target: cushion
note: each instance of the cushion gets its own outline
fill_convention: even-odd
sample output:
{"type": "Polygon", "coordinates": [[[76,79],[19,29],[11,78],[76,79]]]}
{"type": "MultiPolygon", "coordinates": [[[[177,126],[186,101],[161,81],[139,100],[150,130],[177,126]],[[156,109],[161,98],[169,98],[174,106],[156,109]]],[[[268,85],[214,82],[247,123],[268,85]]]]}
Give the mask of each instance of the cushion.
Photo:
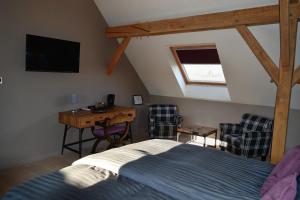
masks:
{"type": "MultiPolygon", "coordinates": [[[[120,124],[122,125],[116,125],[108,128],[107,130],[107,134],[110,135],[116,134],[118,133],[122,133],[125,129],[126,128],[125,124],[120,124]]],[[[103,137],[104,135],[104,128],[98,128],[94,130],[94,135],[98,136],[99,137],[103,137]]]]}
{"type": "MultiPolygon", "coordinates": [[[[262,197],[262,199],[281,199],[280,196],[281,197],[286,196],[290,198],[288,199],[293,199],[296,197],[297,187],[297,180],[296,182],[297,177],[300,173],[300,144],[289,151],[288,151],[281,162],[276,166],[266,180],[261,189],[260,193],[262,197]],[[278,192],[275,192],[276,188],[277,188],[278,192]]],[[[282,198],[282,199],[286,199],[287,198],[282,198]]]]}
{"type": "Polygon", "coordinates": [[[260,131],[267,132],[272,132],[273,121],[272,120],[265,117],[259,116],[260,115],[255,115],[247,113],[242,116],[242,120],[240,124],[242,127],[250,131],[257,131],[262,132],[260,131]]]}
{"type": "Polygon", "coordinates": [[[241,137],[238,135],[233,134],[229,135],[223,135],[223,142],[222,146],[226,147],[227,146],[232,146],[236,148],[240,148],[241,144],[241,137]]]}
{"type": "Polygon", "coordinates": [[[261,199],[264,200],[294,200],[296,196],[297,190],[297,180],[296,182],[297,177],[296,173],[294,174],[292,174],[283,178],[279,181],[275,182],[275,184],[263,195],[261,199]]]}

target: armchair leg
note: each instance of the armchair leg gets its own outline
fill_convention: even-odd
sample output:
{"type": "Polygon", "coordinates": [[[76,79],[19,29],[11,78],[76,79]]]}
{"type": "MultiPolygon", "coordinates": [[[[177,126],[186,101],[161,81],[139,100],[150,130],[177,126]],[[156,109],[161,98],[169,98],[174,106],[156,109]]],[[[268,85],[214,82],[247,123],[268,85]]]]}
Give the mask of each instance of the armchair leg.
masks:
{"type": "Polygon", "coordinates": [[[223,151],[225,151],[225,148],[221,146],[220,149],[223,151]]]}

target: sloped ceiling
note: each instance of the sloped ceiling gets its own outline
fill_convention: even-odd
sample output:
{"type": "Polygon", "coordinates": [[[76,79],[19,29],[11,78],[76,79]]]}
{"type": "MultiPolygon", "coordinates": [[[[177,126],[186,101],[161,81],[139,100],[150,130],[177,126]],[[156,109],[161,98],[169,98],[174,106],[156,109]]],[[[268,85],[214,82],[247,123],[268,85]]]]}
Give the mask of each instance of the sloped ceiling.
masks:
{"type": "MultiPolygon", "coordinates": [[[[276,94],[276,88],[274,84],[270,82],[270,78],[239,34],[235,29],[175,34],[156,36],[132,39],[125,53],[144,83],[150,94],[155,95],[188,98],[192,98],[248,104],[270,106],[274,106],[276,94]],[[170,46],[183,45],[203,44],[206,43],[215,43],[218,49],[227,83],[227,87],[197,86],[186,86],[183,81],[173,57],[169,48],[170,46]]],[[[140,22],[171,18],[211,13],[238,9],[277,4],[279,0],[245,0],[241,1],[231,0],[184,0],[115,0],[95,0],[95,3],[106,20],[109,26],[125,25],[140,22]]],[[[250,29],[277,65],[279,62],[279,24],[275,25],[270,25],[251,27],[250,29]]],[[[300,86],[296,86],[293,90],[291,106],[296,109],[300,109],[300,86]]],[[[300,63],[300,29],[298,32],[296,60],[297,67],[300,63]]]]}

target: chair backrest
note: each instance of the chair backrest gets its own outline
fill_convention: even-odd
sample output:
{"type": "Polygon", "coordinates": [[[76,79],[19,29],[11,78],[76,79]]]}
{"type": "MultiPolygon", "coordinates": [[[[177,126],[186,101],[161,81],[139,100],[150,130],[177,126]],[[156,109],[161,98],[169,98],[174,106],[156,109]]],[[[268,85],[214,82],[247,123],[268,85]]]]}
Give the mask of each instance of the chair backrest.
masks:
{"type": "Polygon", "coordinates": [[[249,114],[250,113],[245,113],[242,117],[242,119],[240,123],[241,127],[242,128],[251,131],[269,132],[272,132],[273,128],[273,120],[268,118],[257,115],[249,114]]]}
{"type": "Polygon", "coordinates": [[[177,116],[177,107],[176,105],[168,104],[154,104],[149,106],[149,114],[150,118],[154,118],[157,121],[174,121],[176,116],[177,116]]]}

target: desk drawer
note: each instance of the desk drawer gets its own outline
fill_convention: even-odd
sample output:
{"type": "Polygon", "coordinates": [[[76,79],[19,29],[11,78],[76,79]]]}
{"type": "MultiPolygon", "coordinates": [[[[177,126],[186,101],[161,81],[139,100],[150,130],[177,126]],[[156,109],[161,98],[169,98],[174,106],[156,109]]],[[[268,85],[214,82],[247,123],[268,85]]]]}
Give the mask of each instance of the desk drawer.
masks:
{"type": "Polygon", "coordinates": [[[111,119],[119,115],[123,115],[123,114],[127,115],[131,122],[135,119],[136,115],[136,110],[132,108],[120,107],[115,106],[117,107],[111,109],[104,113],[102,113],[96,114],[89,111],[78,110],[80,111],[74,113],[70,111],[62,112],[59,113],[59,122],[63,124],[71,126],[77,128],[88,128],[94,126],[96,121],[102,121],[106,119],[106,118],[110,118],[111,119]]]}
{"type": "Polygon", "coordinates": [[[90,118],[81,118],[79,121],[79,126],[82,127],[87,127],[85,128],[90,127],[91,127],[95,125],[95,122],[93,118],[92,117],[90,118]]]}
{"type": "Polygon", "coordinates": [[[120,115],[128,115],[128,118],[132,120],[130,121],[133,121],[135,117],[135,112],[133,111],[124,111],[120,112],[110,113],[107,117],[111,119],[112,119],[120,115]]]}

